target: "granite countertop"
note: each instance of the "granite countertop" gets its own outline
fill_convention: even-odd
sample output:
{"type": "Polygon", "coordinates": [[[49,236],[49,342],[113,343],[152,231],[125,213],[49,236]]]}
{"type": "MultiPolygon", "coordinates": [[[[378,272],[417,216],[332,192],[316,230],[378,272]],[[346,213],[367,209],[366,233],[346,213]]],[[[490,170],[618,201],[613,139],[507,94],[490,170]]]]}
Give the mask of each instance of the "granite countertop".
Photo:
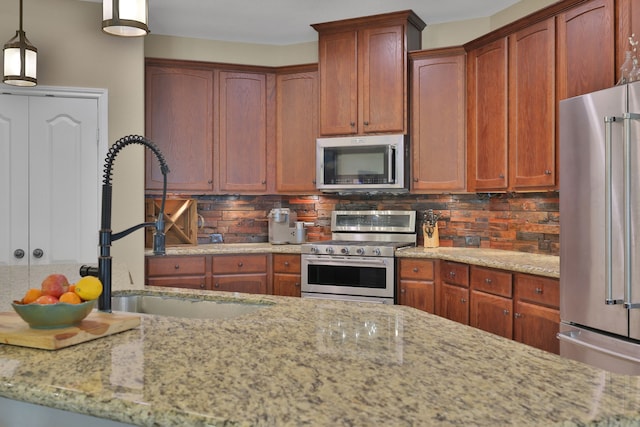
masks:
{"type": "MultiPolygon", "coordinates": [[[[426,248],[420,246],[396,250],[396,256],[403,258],[425,258],[440,259],[537,275],[559,278],[559,256],[534,254],[522,252],[479,248],[454,248],[450,247],[426,248]]],[[[300,254],[300,245],[274,245],[267,243],[239,243],[235,244],[208,244],[193,246],[167,247],[166,255],[185,255],[263,253],[277,253],[300,254]]],[[[152,255],[152,251],[148,250],[146,255],[152,255]]]]}
{"type": "Polygon", "coordinates": [[[142,292],[271,304],[253,313],[230,319],[216,320],[189,319],[143,315],[140,328],[52,352],[0,344],[0,396],[143,426],[301,426],[508,425],[637,425],[640,421],[640,383],[637,378],[613,374],[408,307],[202,291],[148,289],[142,292]]]}

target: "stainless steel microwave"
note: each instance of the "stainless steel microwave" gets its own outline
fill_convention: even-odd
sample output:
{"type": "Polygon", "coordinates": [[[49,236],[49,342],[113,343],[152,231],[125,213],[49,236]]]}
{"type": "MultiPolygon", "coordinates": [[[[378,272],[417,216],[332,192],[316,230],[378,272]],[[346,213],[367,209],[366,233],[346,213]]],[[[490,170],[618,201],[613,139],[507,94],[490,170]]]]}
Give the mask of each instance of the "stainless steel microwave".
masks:
{"type": "Polygon", "coordinates": [[[326,192],[350,192],[354,191],[387,192],[407,191],[408,144],[405,135],[399,134],[381,135],[342,137],[318,138],[316,142],[316,185],[319,190],[326,192]]]}

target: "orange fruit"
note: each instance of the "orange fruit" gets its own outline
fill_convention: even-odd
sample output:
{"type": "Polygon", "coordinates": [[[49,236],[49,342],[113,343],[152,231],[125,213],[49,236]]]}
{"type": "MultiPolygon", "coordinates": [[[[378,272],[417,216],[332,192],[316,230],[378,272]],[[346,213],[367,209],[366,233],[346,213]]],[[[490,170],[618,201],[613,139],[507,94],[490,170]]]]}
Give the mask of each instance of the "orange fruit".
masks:
{"type": "Polygon", "coordinates": [[[82,302],[81,298],[74,292],[66,292],[61,295],[58,302],[73,304],[78,304],[82,302]]]}
{"type": "Polygon", "coordinates": [[[75,290],[75,284],[70,284],[67,291],[70,292],[74,292],[75,290]]]}
{"type": "Polygon", "coordinates": [[[30,288],[26,293],[22,300],[22,304],[27,304],[31,303],[35,301],[41,296],[42,296],[42,292],[41,289],[35,288],[30,288]]]}

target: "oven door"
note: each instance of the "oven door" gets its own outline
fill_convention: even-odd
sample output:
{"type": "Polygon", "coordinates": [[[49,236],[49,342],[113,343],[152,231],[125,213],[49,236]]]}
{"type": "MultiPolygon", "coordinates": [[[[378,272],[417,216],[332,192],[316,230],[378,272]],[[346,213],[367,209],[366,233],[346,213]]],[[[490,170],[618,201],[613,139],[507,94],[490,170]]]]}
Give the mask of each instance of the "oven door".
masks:
{"type": "Polygon", "coordinates": [[[329,295],[355,296],[385,298],[393,302],[395,293],[395,270],[394,265],[395,259],[391,257],[362,257],[318,255],[308,255],[305,254],[301,256],[302,293],[309,293],[329,295]]]}

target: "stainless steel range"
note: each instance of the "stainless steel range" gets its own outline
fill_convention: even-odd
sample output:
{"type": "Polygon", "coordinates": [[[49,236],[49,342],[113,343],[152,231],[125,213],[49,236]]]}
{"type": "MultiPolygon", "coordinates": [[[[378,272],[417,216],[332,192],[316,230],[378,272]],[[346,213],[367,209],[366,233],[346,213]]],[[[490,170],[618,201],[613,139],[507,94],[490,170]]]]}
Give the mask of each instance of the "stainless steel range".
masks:
{"type": "Polygon", "coordinates": [[[308,243],[301,245],[302,287],[302,297],[362,301],[391,304],[395,303],[395,272],[396,265],[395,252],[398,248],[416,245],[416,211],[373,211],[333,211],[331,220],[332,240],[308,243]]]}

